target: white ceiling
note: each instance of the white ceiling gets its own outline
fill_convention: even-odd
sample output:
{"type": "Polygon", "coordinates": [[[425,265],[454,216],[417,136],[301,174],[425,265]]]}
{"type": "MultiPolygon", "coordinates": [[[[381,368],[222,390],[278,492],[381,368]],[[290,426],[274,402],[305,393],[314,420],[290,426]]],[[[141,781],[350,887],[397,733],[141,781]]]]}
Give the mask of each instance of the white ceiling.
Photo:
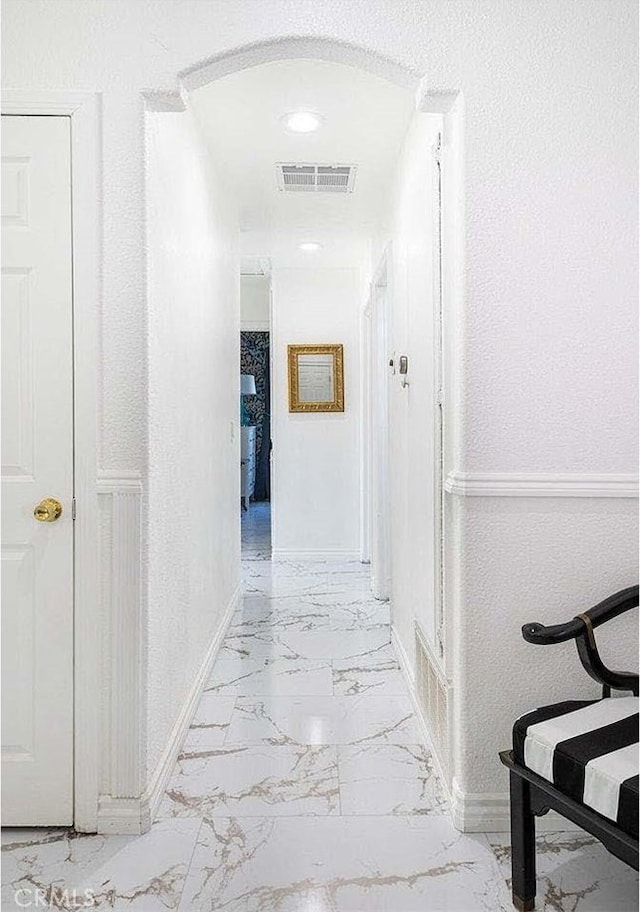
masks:
{"type": "Polygon", "coordinates": [[[279,234],[302,240],[328,237],[332,233],[370,231],[378,226],[385,210],[389,183],[400,148],[414,110],[414,93],[370,74],[342,65],[310,60],[288,60],[257,67],[228,76],[191,93],[194,111],[200,122],[214,160],[233,189],[239,204],[241,227],[245,236],[279,234]],[[276,162],[358,164],[355,188],[353,194],[290,193],[277,190],[276,162]],[[295,110],[312,110],[324,116],[323,126],[314,134],[290,134],[283,129],[281,117],[295,110]]]}

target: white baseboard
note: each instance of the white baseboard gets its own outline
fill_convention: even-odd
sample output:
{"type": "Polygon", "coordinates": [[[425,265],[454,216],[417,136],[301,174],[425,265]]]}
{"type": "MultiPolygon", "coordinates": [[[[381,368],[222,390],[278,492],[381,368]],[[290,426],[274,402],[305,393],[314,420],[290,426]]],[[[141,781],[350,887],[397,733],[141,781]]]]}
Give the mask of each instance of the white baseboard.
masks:
{"type": "Polygon", "coordinates": [[[456,778],[452,781],[451,796],[451,805],[452,819],[455,827],[462,832],[501,832],[509,829],[509,798],[508,793],[479,793],[473,794],[463,792],[456,778]]]}
{"type": "Polygon", "coordinates": [[[240,586],[238,586],[228,604],[218,629],[209,647],[198,672],[195,677],[172,731],[164,752],[151,778],[143,797],[148,801],[150,818],[152,822],[158,810],[181,748],[193,718],[212,667],[226,634],[233,614],[240,602],[242,591],[240,586]]]}
{"type": "Polygon", "coordinates": [[[354,561],[361,562],[360,552],[356,550],[354,551],[328,550],[299,550],[277,549],[272,550],[272,561],[311,562],[317,561],[328,562],[349,562],[354,561]]]}
{"type": "Polygon", "coordinates": [[[392,624],[391,631],[391,636],[392,644],[397,654],[397,657],[411,696],[415,701],[415,680],[414,669],[409,660],[408,656],[395,627],[392,624]]]}
{"type": "MultiPolygon", "coordinates": [[[[474,832],[508,832],[510,828],[509,793],[464,793],[454,777],[451,792],[452,819],[455,827],[461,831],[469,833],[474,832]]],[[[546,815],[536,818],[536,829],[538,833],[569,832],[580,832],[580,828],[569,820],[550,810],[546,815]]]]}
{"type": "Polygon", "coordinates": [[[240,602],[242,591],[238,585],[227,606],[218,629],[194,678],[179,715],[174,725],[163,753],[150,779],[147,787],[139,798],[114,798],[106,796],[100,798],[98,813],[98,832],[102,834],[140,834],[148,831],[158,810],[174,768],[178,755],[191,723],[210,672],[228,629],[233,614],[240,602]]]}
{"type": "Polygon", "coordinates": [[[139,835],[148,831],[151,825],[148,803],[143,796],[139,798],[113,798],[109,796],[100,796],[98,804],[97,833],[104,835],[139,835]]]}
{"type": "Polygon", "coordinates": [[[415,675],[404,646],[393,625],[391,631],[392,643],[396,652],[403,676],[407,686],[418,725],[419,735],[431,754],[435,771],[443,786],[450,807],[452,807],[452,802],[449,784],[442,765],[434,746],[420,706],[417,699],[415,688],[415,675]]]}

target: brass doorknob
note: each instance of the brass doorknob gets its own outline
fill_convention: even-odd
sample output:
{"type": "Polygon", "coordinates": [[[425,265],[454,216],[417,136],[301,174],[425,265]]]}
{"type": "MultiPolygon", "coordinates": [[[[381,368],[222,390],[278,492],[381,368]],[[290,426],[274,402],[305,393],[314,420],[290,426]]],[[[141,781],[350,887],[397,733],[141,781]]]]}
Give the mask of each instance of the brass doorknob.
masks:
{"type": "Polygon", "coordinates": [[[62,504],[57,500],[53,498],[45,498],[34,508],[34,516],[37,521],[44,522],[54,522],[61,516],[63,511],[62,504]]]}

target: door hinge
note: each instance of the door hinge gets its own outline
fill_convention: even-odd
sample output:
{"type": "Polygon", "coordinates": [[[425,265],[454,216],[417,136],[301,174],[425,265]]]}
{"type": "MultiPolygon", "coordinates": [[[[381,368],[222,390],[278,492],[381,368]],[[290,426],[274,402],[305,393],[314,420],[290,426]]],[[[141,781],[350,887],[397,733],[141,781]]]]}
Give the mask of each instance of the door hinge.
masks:
{"type": "Polygon", "coordinates": [[[72,499],[71,510],[72,520],[75,521],[76,519],[76,499],[74,496],[72,499]]]}

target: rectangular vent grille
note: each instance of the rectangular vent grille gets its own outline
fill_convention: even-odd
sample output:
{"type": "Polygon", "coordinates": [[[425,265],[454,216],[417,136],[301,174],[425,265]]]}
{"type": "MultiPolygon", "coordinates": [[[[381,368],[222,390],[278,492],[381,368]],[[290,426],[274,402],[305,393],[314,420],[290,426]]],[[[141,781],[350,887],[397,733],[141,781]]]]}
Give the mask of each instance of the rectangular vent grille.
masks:
{"type": "Polygon", "coordinates": [[[291,192],[314,192],[347,193],[353,192],[357,165],[332,165],[280,163],[276,165],[278,185],[280,190],[291,192]]]}
{"type": "Polygon", "coordinates": [[[420,627],[416,625],[415,632],[416,654],[416,692],[418,703],[423,715],[424,721],[432,740],[442,771],[448,782],[450,781],[450,686],[436,661],[420,627]]]}

